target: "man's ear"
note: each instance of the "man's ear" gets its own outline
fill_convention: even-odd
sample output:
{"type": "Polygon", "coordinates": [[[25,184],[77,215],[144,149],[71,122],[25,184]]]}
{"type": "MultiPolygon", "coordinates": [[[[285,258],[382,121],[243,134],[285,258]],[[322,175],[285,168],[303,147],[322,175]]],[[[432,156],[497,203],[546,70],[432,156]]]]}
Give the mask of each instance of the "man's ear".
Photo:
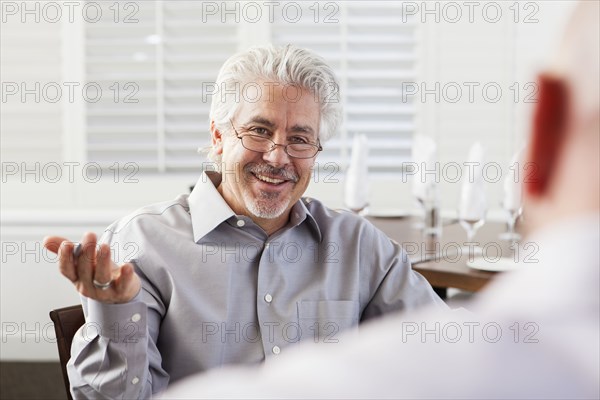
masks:
{"type": "Polygon", "coordinates": [[[556,170],[562,146],[565,141],[567,116],[569,100],[567,88],[564,80],[546,75],[541,75],[538,80],[539,88],[539,97],[534,113],[532,132],[529,150],[528,161],[525,165],[524,187],[528,195],[532,197],[539,197],[546,193],[556,170]]]}
{"type": "Polygon", "coordinates": [[[212,141],[212,145],[216,154],[222,154],[223,150],[223,137],[221,133],[216,127],[214,120],[211,120],[211,124],[210,126],[212,141]]]}

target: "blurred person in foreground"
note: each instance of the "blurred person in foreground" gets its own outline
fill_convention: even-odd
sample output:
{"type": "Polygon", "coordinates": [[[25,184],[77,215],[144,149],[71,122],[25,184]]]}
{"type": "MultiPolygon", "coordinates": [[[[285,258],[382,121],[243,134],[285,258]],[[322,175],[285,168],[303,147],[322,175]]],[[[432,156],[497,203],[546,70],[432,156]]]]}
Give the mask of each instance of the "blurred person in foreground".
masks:
{"type": "Polygon", "coordinates": [[[364,328],[358,337],[339,346],[315,348],[298,347],[276,362],[257,371],[218,371],[184,381],[165,394],[165,398],[217,398],[221,397],[280,398],[537,398],[550,399],[600,398],[599,271],[600,189],[599,162],[600,136],[599,1],[587,1],[578,4],[559,51],[550,69],[539,77],[540,92],[534,118],[528,160],[538,167],[533,179],[524,182],[529,227],[526,242],[538,244],[537,263],[499,278],[469,307],[477,316],[457,317],[431,310],[408,317],[389,317],[364,328]]]}
{"type": "Polygon", "coordinates": [[[337,341],[341,331],[356,328],[359,323],[393,311],[407,311],[427,304],[447,308],[424,278],[412,270],[405,251],[366,220],[351,213],[333,211],[317,200],[302,197],[311,179],[316,158],[326,140],[337,132],[341,116],[336,79],[330,66],[317,54],[292,46],[259,46],[233,56],[223,65],[216,81],[210,112],[212,144],[209,155],[218,170],[203,172],[191,194],[180,195],[175,200],[148,206],[110,225],[97,245],[95,234],[85,234],[80,252],[65,238],[47,237],[46,247],[59,253],[59,269],[80,292],[87,323],[75,335],[67,368],[72,392],[75,398],[148,398],[185,376],[228,364],[254,364],[277,357],[296,341],[337,341]]]}

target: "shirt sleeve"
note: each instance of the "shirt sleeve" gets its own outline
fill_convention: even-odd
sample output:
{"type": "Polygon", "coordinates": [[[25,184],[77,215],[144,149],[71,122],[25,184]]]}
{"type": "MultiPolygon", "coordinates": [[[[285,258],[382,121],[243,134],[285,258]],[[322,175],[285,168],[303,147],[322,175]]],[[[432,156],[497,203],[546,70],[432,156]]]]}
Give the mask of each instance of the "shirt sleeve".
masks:
{"type": "MultiPolygon", "coordinates": [[[[126,399],[151,398],[153,394],[165,389],[169,381],[169,375],[161,366],[161,355],[156,345],[161,321],[161,312],[164,308],[157,296],[152,294],[151,285],[146,279],[135,259],[125,260],[120,257],[116,257],[112,256],[119,265],[128,260],[135,265],[136,272],[142,281],[142,288],[135,298],[125,304],[106,304],[81,296],[86,322],[77,332],[73,339],[70,358],[67,367],[73,398],[78,399],[98,398],[107,399],[126,399]]],[[[118,240],[108,230],[100,241],[118,246],[118,240]]],[[[121,248],[121,254],[126,254],[121,248]]]]}
{"type": "Polygon", "coordinates": [[[445,303],[435,292],[427,280],[420,274],[412,269],[408,255],[398,243],[390,239],[382,232],[372,226],[370,238],[370,245],[362,247],[370,250],[361,254],[361,265],[370,266],[361,273],[369,275],[364,277],[364,281],[368,283],[372,297],[363,311],[361,319],[362,321],[395,311],[410,311],[427,306],[436,306],[445,310],[449,309],[445,303]]]}
{"type": "Polygon", "coordinates": [[[73,398],[92,398],[125,399],[151,398],[152,394],[165,389],[169,379],[168,375],[161,367],[161,357],[156,345],[160,317],[142,299],[142,291],[131,301],[124,304],[104,304],[82,296],[82,302],[86,315],[86,322],[77,332],[73,340],[70,359],[67,366],[73,398]]]}

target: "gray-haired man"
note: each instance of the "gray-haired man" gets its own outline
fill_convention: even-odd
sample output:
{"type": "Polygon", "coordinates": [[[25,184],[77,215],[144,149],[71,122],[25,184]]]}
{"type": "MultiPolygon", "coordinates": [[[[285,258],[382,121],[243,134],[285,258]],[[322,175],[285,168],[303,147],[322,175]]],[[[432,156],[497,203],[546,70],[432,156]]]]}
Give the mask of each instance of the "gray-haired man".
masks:
{"type": "Polygon", "coordinates": [[[301,340],[337,343],[338,333],[372,317],[398,310],[406,310],[433,303],[446,307],[423,277],[412,271],[403,250],[361,217],[330,210],[317,201],[301,197],[308,186],[317,154],[339,125],[340,107],[337,101],[337,83],[330,67],[316,54],[291,46],[276,48],[268,46],[252,49],[229,58],[219,73],[211,109],[211,158],[217,162],[219,172],[204,172],[191,194],[171,201],[146,207],[108,227],[98,251],[94,234],[84,235],[82,253],[74,260],[72,243],[56,237],[47,238],[47,247],[60,252],[60,271],[73,282],[81,294],[87,321],[74,340],[68,369],[74,397],[146,398],[166,387],[169,381],[225,364],[259,362],[284,352],[286,346],[301,340]],[[110,247],[114,252],[118,266],[110,260],[110,247]]]}
{"type": "Polygon", "coordinates": [[[365,328],[359,337],[325,350],[308,345],[295,347],[281,362],[250,371],[243,368],[217,371],[183,382],[165,394],[165,398],[189,399],[208,398],[305,398],[483,399],[600,399],[600,257],[598,248],[600,230],[600,2],[583,0],[577,6],[552,65],[539,78],[539,91],[527,160],[537,166],[536,173],[524,180],[529,231],[527,243],[537,245],[536,261],[527,267],[496,279],[469,307],[475,314],[458,314],[421,311],[410,316],[388,317],[365,328]]]}

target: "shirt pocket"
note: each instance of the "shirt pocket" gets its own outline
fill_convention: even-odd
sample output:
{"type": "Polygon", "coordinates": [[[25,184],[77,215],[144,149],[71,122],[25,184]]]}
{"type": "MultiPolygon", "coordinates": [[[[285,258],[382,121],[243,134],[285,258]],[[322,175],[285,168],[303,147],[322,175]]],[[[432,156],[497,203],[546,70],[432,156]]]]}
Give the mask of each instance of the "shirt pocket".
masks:
{"type": "Polygon", "coordinates": [[[302,341],[312,341],[316,343],[338,343],[341,332],[357,326],[359,319],[358,302],[349,300],[332,300],[310,301],[306,300],[297,302],[299,324],[302,341]]]}

